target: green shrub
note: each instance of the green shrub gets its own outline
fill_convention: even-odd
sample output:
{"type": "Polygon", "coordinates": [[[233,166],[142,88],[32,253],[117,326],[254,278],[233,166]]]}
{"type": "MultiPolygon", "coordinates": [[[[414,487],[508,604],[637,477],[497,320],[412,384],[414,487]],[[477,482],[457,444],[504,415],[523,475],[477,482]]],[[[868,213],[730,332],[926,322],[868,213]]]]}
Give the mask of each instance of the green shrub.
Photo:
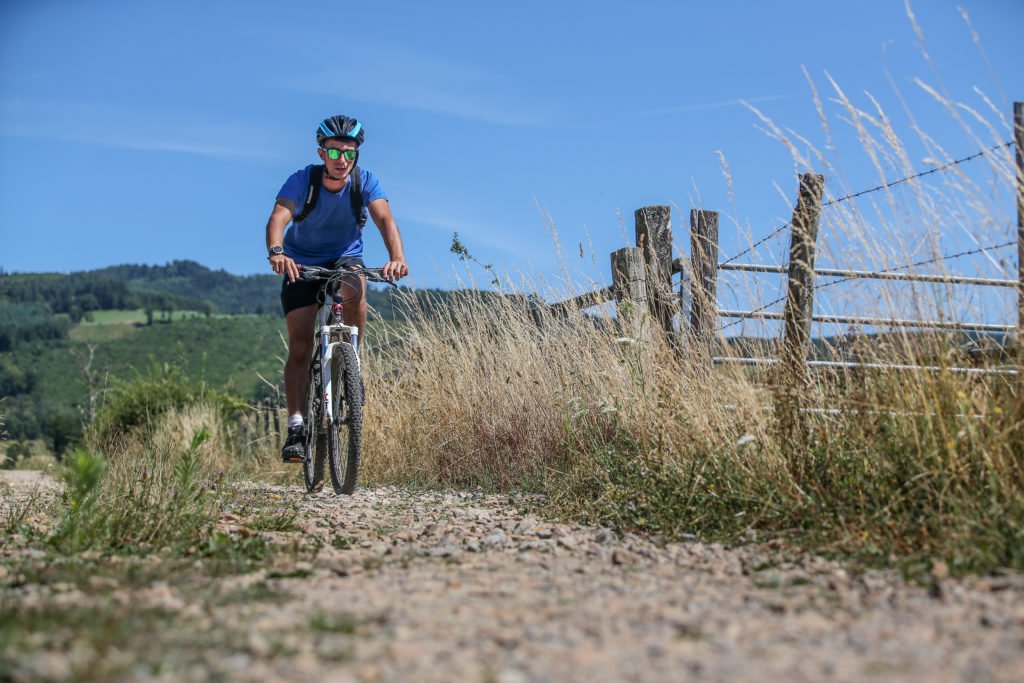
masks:
{"type": "Polygon", "coordinates": [[[111,393],[91,424],[87,442],[103,450],[113,442],[137,428],[152,424],[159,417],[171,410],[201,404],[214,406],[222,417],[228,418],[238,414],[246,405],[238,398],[210,387],[203,381],[197,382],[189,380],[179,367],[166,364],[152,364],[147,373],[138,375],[130,381],[117,381],[111,393]]]}

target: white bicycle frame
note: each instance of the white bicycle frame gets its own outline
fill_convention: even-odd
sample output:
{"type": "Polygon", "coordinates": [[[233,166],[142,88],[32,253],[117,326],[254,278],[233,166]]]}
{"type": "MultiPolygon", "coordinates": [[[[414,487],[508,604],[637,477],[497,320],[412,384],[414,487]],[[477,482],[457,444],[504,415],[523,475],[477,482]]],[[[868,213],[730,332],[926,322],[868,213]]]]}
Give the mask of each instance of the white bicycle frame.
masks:
{"type": "Polygon", "coordinates": [[[325,292],[325,302],[318,310],[315,329],[320,338],[320,364],[322,399],[322,426],[328,426],[333,425],[334,420],[331,364],[334,350],[339,344],[346,343],[343,336],[348,335],[348,341],[356,351],[357,364],[359,363],[358,350],[358,340],[359,332],[357,327],[347,325],[343,323],[327,324],[329,313],[334,311],[336,306],[340,319],[341,309],[341,304],[335,304],[333,298],[329,292],[325,292]]]}

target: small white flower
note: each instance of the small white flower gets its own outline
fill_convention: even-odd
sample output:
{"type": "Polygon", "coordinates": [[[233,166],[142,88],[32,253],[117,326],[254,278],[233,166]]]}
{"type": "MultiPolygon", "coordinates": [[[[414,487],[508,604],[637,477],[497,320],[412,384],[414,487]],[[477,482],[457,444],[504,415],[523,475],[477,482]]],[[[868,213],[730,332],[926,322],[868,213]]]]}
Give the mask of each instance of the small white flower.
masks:
{"type": "Polygon", "coordinates": [[[630,346],[635,345],[638,341],[634,338],[624,337],[620,337],[615,339],[615,343],[619,345],[630,346]]]}

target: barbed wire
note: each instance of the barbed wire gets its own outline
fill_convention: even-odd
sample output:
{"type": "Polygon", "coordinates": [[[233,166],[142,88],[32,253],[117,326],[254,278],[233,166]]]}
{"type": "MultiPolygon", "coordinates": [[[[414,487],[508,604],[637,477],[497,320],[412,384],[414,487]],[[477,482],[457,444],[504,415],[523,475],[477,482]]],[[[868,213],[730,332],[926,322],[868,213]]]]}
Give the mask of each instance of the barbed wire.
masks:
{"type": "Polygon", "coordinates": [[[963,158],[955,160],[943,165],[889,182],[884,183],[878,186],[847,195],[824,203],[823,208],[900,184],[918,178],[942,171],[991,153],[997,150],[1014,145],[1014,141],[1007,141],[963,158]]]}
{"type": "MultiPolygon", "coordinates": [[[[931,264],[1002,248],[1015,245],[1017,241],[1010,241],[1004,243],[977,248],[952,254],[944,255],[929,259],[884,269],[874,272],[881,273],[888,273],[931,264]]],[[[738,319],[719,328],[717,332],[722,332],[771,307],[786,300],[787,296],[783,296],[771,302],[751,311],[744,317],[738,319]]],[[[815,285],[814,291],[858,278],[847,276],[822,284],[815,285]]]]}
{"type": "MultiPolygon", "coordinates": [[[[963,158],[957,159],[943,165],[889,182],[864,190],[831,200],[822,204],[822,208],[830,206],[891,187],[950,168],[986,155],[1003,148],[1012,146],[1016,143],[1012,140],[995,145],[963,158]]],[[[774,231],[748,248],[724,261],[719,265],[726,265],[753,251],[758,247],[781,233],[792,225],[792,220],[774,231]]]]}
{"type": "Polygon", "coordinates": [[[791,226],[791,220],[770,234],[745,250],[731,257],[718,265],[726,265],[753,251],[758,247],[779,234],[791,226]]]}

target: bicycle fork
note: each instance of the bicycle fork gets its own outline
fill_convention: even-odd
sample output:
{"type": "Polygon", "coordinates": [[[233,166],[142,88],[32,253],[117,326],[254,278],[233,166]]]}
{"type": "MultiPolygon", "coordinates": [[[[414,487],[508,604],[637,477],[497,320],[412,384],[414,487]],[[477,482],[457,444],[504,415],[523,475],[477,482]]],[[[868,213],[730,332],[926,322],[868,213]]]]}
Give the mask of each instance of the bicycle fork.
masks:
{"type": "MultiPolygon", "coordinates": [[[[349,342],[356,351],[357,368],[359,363],[358,348],[358,328],[340,323],[320,325],[320,367],[323,408],[322,412],[323,426],[332,426],[335,420],[335,412],[333,408],[334,395],[332,373],[332,364],[334,360],[334,351],[342,342],[342,335],[348,333],[349,342]]],[[[332,308],[335,319],[342,319],[342,308],[340,303],[333,303],[332,308]]]]}

